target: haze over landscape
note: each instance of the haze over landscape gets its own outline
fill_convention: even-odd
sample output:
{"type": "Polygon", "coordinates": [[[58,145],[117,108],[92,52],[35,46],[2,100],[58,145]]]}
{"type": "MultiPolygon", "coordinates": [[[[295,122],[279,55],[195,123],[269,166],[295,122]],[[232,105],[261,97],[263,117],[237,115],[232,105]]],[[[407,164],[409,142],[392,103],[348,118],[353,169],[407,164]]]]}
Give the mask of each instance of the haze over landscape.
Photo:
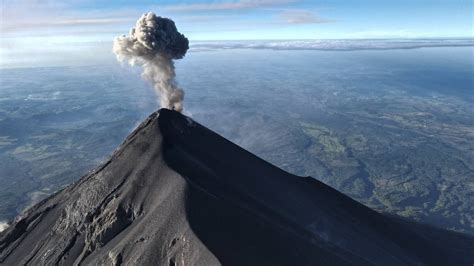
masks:
{"type": "MultiPolygon", "coordinates": [[[[419,219],[449,228],[473,232],[472,185],[473,178],[472,137],[473,132],[471,47],[455,48],[448,47],[411,50],[325,51],[221,50],[191,53],[176,66],[181,86],[187,89],[186,113],[250,151],[295,174],[314,176],[361,201],[386,211],[419,219]]],[[[157,108],[153,90],[139,76],[139,70],[108,66],[16,69],[1,70],[1,134],[2,220],[11,219],[26,206],[76,179],[104,159],[142,119],[157,108]]]]}
{"type": "MultiPolygon", "coordinates": [[[[161,106],[179,111],[252,153],[292,174],[314,178],[379,212],[474,236],[474,50],[472,1],[400,1],[388,3],[366,0],[351,4],[340,1],[228,1],[198,2],[164,1],[157,5],[149,1],[138,1],[134,4],[111,1],[47,2],[26,1],[2,1],[0,57],[0,231],[19,214],[48,196],[66,187],[108,159],[117,146],[147,117],[161,106]],[[137,44],[133,34],[126,35],[136,19],[148,10],[173,18],[180,31],[174,32],[150,55],[140,50],[157,39],[137,44]],[[58,14],[53,21],[47,14],[58,14]],[[30,17],[24,14],[36,10],[30,17]]],[[[167,23],[153,17],[155,23],[167,23]]]]}

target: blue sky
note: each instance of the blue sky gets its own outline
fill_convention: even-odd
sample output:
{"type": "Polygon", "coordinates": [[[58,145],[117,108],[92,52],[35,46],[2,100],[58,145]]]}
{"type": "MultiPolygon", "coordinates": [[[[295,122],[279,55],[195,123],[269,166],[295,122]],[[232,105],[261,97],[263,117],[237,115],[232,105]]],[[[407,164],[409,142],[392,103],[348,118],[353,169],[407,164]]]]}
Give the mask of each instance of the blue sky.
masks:
{"type": "Polygon", "coordinates": [[[38,62],[56,57],[58,61],[66,54],[82,54],[77,60],[85,60],[89,57],[96,57],[98,53],[110,50],[109,46],[115,36],[127,33],[141,14],[148,11],[152,11],[159,15],[172,18],[176,23],[180,31],[192,41],[205,40],[305,39],[411,38],[456,37],[473,37],[473,0],[398,0],[394,1],[374,0],[323,0],[319,1],[277,0],[189,1],[158,1],[138,0],[134,1],[68,0],[59,1],[23,0],[1,0],[1,10],[0,67],[12,61],[22,64],[28,64],[32,55],[38,62]]]}

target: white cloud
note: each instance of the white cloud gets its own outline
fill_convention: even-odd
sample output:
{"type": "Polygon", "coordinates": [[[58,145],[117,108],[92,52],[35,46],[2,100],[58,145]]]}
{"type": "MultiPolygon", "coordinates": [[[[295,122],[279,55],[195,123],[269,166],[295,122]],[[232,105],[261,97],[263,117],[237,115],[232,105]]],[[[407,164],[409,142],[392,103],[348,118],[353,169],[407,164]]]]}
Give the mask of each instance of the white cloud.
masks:
{"type": "Polygon", "coordinates": [[[0,222],[0,232],[1,232],[7,229],[9,225],[7,224],[9,223],[4,222],[0,222]]]}
{"type": "Polygon", "coordinates": [[[283,22],[291,24],[309,24],[324,23],[335,22],[332,20],[330,20],[319,17],[318,15],[312,12],[304,10],[286,10],[279,13],[279,17],[283,20],[283,22]]]}
{"type": "Polygon", "coordinates": [[[42,18],[38,18],[29,20],[17,21],[6,21],[0,25],[0,31],[3,33],[7,33],[42,28],[47,28],[49,29],[57,27],[67,27],[90,26],[94,26],[115,25],[125,23],[129,23],[134,20],[131,18],[119,18],[121,17],[113,18],[65,18],[57,18],[53,20],[49,20],[42,18]]]}
{"type": "Polygon", "coordinates": [[[76,31],[79,27],[82,31],[84,28],[104,30],[105,26],[113,26],[134,23],[136,17],[140,15],[136,10],[124,9],[96,10],[81,10],[74,7],[74,1],[58,1],[24,0],[14,1],[2,0],[1,5],[0,30],[3,38],[6,35],[20,35],[24,32],[35,33],[44,29],[51,33],[58,30],[70,29],[76,31]]]}
{"type": "Polygon", "coordinates": [[[206,3],[192,3],[171,5],[163,7],[165,10],[174,11],[201,11],[224,10],[250,9],[266,7],[271,7],[271,6],[287,4],[295,2],[295,0],[240,0],[238,1],[229,1],[206,3]]]}

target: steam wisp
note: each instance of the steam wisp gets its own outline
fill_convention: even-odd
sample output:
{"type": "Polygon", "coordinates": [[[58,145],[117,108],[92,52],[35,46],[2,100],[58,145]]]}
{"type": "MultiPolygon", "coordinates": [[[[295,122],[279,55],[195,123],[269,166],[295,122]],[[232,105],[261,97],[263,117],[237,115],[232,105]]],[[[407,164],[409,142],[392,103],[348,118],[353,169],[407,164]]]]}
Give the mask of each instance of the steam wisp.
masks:
{"type": "Polygon", "coordinates": [[[188,39],[182,34],[178,32],[174,22],[170,19],[157,16],[154,13],[150,12],[142,15],[138,20],[135,27],[130,30],[129,36],[119,36],[114,39],[113,50],[120,62],[126,61],[131,65],[139,65],[143,67],[142,77],[152,83],[156,93],[160,96],[160,101],[161,107],[174,110],[181,112],[183,108],[184,91],[178,87],[175,78],[176,74],[173,59],[180,59],[184,57],[189,47],[188,39]]]}

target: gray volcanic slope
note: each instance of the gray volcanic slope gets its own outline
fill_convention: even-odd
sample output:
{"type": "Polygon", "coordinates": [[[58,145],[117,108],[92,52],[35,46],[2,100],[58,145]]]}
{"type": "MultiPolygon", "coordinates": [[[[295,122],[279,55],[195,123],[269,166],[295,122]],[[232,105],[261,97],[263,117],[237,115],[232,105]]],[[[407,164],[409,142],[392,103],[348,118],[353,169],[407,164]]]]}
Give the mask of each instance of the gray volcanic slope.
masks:
{"type": "Polygon", "coordinates": [[[109,161],[67,188],[44,200],[16,219],[8,229],[0,234],[0,264],[5,265],[29,264],[34,265],[70,264],[141,265],[388,265],[471,265],[474,261],[474,241],[472,237],[398,219],[380,214],[364,206],[313,178],[291,175],[260,159],[177,112],[163,109],[153,114],[136,129],[115,152],[109,161]]]}

